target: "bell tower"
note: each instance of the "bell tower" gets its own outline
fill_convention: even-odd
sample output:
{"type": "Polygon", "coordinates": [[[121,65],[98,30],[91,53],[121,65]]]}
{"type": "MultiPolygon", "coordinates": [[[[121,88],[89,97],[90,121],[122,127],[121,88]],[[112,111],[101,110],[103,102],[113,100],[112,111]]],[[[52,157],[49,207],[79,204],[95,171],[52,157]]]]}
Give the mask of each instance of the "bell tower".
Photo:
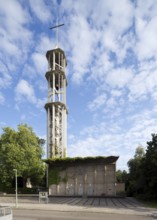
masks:
{"type": "Polygon", "coordinates": [[[67,118],[66,95],[66,88],[67,84],[66,71],[66,67],[67,63],[64,51],[59,48],[58,48],[51,50],[47,51],[46,56],[48,63],[48,70],[45,75],[48,85],[48,100],[46,104],[45,103],[45,108],[47,112],[47,158],[62,158],[66,157],[67,134],[67,118]]]}

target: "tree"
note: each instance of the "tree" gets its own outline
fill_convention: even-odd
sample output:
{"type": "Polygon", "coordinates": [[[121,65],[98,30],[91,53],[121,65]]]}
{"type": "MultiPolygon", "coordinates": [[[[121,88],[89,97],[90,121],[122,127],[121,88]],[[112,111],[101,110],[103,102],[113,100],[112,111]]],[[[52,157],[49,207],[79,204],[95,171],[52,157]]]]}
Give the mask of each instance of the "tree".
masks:
{"type": "Polygon", "coordinates": [[[125,170],[121,171],[122,170],[117,170],[116,174],[116,178],[118,183],[126,183],[128,176],[127,178],[128,175],[126,171],[125,170]]]}
{"type": "Polygon", "coordinates": [[[144,163],[145,176],[146,180],[145,187],[146,192],[149,197],[157,199],[157,134],[152,134],[152,140],[148,142],[147,143],[146,155],[144,163]]]}
{"type": "Polygon", "coordinates": [[[129,180],[128,195],[133,195],[142,194],[144,191],[144,181],[145,183],[144,173],[143,162],[144,164],[145,153],[144,148],[142,146],[138,146],[136,149],[135,153],[134,158],[133,158],[128,161],[129,173],[129,180]]]}
{"type": "Polygon", "coordinates": [[[45,173],[45,167],[42,161],[42,154],[43,156],[42,145],[44,144],[44,140],[37,137],[32,128],[25,124],[22,124],[18,126],[18,130],[16,132],[13,128],[7,127],[3,128],[3,132],[0,138],[0,168],[1,184],[10,187],[13,179],[14,179],[14,174],[13,169],[17,169],[18,171],[18,176],[24,177],[23,178],[23,179],[26,183],[27,177],[31,178],[31,182],[35,184],[39,184],[43,177],[45,173]]]}
{"type": "Polygon", "coordinates": [[[136,149],[135,153],[134,158],[142,159],[145,155],[145,151],[143,147],[142,146],[138,146],[136,149]]]}

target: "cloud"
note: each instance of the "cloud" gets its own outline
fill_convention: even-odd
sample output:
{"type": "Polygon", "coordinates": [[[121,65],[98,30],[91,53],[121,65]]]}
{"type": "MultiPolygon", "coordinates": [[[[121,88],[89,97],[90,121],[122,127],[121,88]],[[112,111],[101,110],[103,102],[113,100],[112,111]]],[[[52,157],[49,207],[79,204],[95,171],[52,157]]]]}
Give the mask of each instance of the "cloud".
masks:
{"type": "Polygon", "coordinates": [[[18,108],[19,108],[20,103],[22,103],[26,101],[34,105],[38,108],[39,108],[43,107],[46,102],[46,98],[41,99],[40,97],[40,99],[36,97],[34,89],[32,85],[25,80],[23,79],[19,81],[15,89],[15,100],[17,104],[18,108]]]}
{"type": "Polygon", "coordinates": [[[47,104],[47,97],[46,97],[42,99],[37,99],[37,104],[36,102],[37,107],[41,109],[42,111],[46,102],[47,104]]]}
{"type": "Polygon", "coordinates": [[[45,55],[44,55],[40,53],[35,52],[35,53],[32,54],[32,59],[36,70],[39,74],[43,74],[47,69],[47,65],[48,65],[46,60],[45,55]]]}
{"type": "MultiPolygon", "coordinates": [[[[41,34],[40,38],[38,40],[34,46],[34,50],[31,54],[30,59],[29,57],[29,62],[25,64],[23,70],[23,74],[27,77],[32,80],[36,78],[37,79],[40,81],[43,80],[43,77],[44,73],[47,71],[48,67],[48,62],[45,55],[47,50],[50,50],[52,46],[52,42],[51,42],[50,38],[46,37],[45,34],[41,34]],[[42,79],[39,80],[39,75],[40,77],[41,75],[42,79]]],[[[40,85],[39,86],[40,88],[40,85]]],[[[42,88],[42,85],[41,86],[42,88]]]]}
{"type": "Polygon", "coordinates": [[[0,90],[2,88],[6,88],[10,86],[12,81],[12,78],[9,73],[7,66],[0,60],[0,90]]]}
{"type": "Polygon", "coordinates": [[[72,79],[75,84],[82,82],[83,77],[86,75],[88,66],[91,61],[91,60],[93,53],[95,42],[97,41],[98,35],[96,31],[91,28],[86,19],[82,16],[78,15],[74,15],[72,18],[72,21],[68,31],[68,40],[70,44],[70,52],[71,50],[70,60],[73,65],[73,70],[72,79]]]}
{"type": "Polygon", "coordinates": [[[135,13],[135,27],[137,38],[137,44],[135,49],[139,59],[141,60],[146,59],[148,59],[155,56],[156,58],[157,50],[156,41],[157,23],[157,19],[156,15],[157,5],[155,1],[151,0],[145,3],[144,5],[143,2],[140,0],[137,3],[137,5],[135,13]]]}
{"type": "MultiPolygon", "coordinates": [[[[133,24],[134,13],[133,12],[133,4],[129,1],[125,0],[121,0],[118,6],[114,4],[114,1],[106,0],[108,1],[101,1],[97,2],[93,1],[90,5],[87,0],[84,4],[80,4],[76,1],[72,8],[67,6],[73,3],[72,1],[68,1],[69,4],[62,2],[62,8],[69,12],[66,19],[69,24],[65,38],[64,45],[70,44],[68,49],[66,45],[66,47],[70,55],[70,70],[72,78],[73,83],[80,84],[87,78],[90,79],[99,80],[99,77],[103,76],[115,66],[115,61],[119,63],[123,63],[124,59],[125,59],[132,42],[132,37],[130,33],[130,30],[133,24]],[[113,60],[110,56],[111,53],[115,54],[115,60],[113,60]]],[[[122,78],[120,83],[121,87],[123,85],[122,78]]]]}
{"type": "Polygon", "coordinates": [[[119,117],[119,121],[112,120],[108,121],[103,120],[103,115],[99,121],[95,124],[90,123],[93,125],[84,128],[77,137],[71,131],[70,136],[74,137],[68,140],[69,142],[68,151],[68,155],[73,156],[92,156],[101,155],[103,156],[116,155],[120,156],[118,163],[118,169],[127,169],[126,165],[129,159],[133,158],[135,151],[139,144],[146,148],[146,141],[149,141],[151,138],[151,133],[157,133],[157,129],[156,126],[157,122],[156,115],[157,110],[155,106],[149,110],[144,110],[139,113],[135,113],[134,116],[124,114],[119,117]],[[123,122],[127,128],[123,126],[123,122]]]}
{"type": "Polygon", "coordinates": [[[39,76],[39,72],[34,68],[34,66],[27,63],[26,63],[23,68],[23,71],[22,72],[24,77],[26,77],[31,80],[35,79],[38,74],[39,76]]]}
{"type": "Polygon", "coordinates": [[[114,90],[114,88],[111,92],[111,93],[113,97],[118,97],[122,95],[122,91],[120,90],[114,90]]]}
{"type": "Polygon", "coordinates": [[[0,94],[0,105],[4,105],[5,102],[5,98],[1,92],[0,94]]]}
{"type": "Polygon", "coordinates": [[[11,1],[7,0],[7,4],[0,4],[0,11],[3,16],[1,16],[2,25],[0,30],[2,34],[1,35],[1,40],[6,40],[6,41],[11,44],[9,46],[15,47],[16,45],[16,44],[15,40],[21,42],[27,42],[29,41],[31,36],[31,32],[26,28],[23,26],[26,24],[30,21],[30,19],[29,15],[25,9],[23,8],[22,7],[19,2],[15,0],[13,1],[11,1]]]}
{"type": "Polygon", "coordinates": [[[156,90],[157,82],[157,71],[150,72],[146,70],[145,71],[141,71],[138,75],[137,73],[136,75],[130,83],[130,85],[128,87],[130,91],[130,92],[129,96],[131,100],[134,99],[139,99],[139,98],[147,96],[148,94],[152,94],[153,97],[156,90]]]}
{"type": "Polygon", "coordinates": [[[26,98],[27,100],[28,101],[34,104],[35,102],[36,104],[36,99],[33,87],[25,80],[20,80],[15,89],[16,97],[16,101],[19,102],[26,98]]]}
{"type": "Polygon", "coordinates": [[[30,21],[30,17],[26,9],[27,8],[23,8],[19,1],[14,0],[14,1],[5,0],[7,1],[1,5],[0,3],[1,24],[2,24],[0,28],[0,56],[3,63],[7,66],[8,70],[9,71],[15,74],[19,66],[20,65],[25,62],[25,61],[27,57],[27,52],[30,51],[30,46],[32,43],[32,32],[29,30],[27,25],[30,21]]]}
{"type": "Polygon", "coordinates": [[[140,18],[136,18],[136,28],[137,38],[138,38],[136,50],[138,54],[138,58],[141,60],[143,59],[147,59],[151,58],[155,56],[156,57],[157,50],[156,41],[157,23],[157,19],[155,16],[153,19],[152,17],[150,21],[148,21],[140,18]],[[146,46],[143,46],[144,45],[146,46]]]}
{"type": "Polygon", "coordinates": [[[45,1],[41,0],[35,0],[33,1],[29,0],[29,2],[32,12],[35,13],[36,17],[42,22],[45,23],[51,20],[52,19],[52,15],[51,14],[50,9],[52,6],[53,5],[48,6],[45,1]]]}
{"type": "Polygon", "coordinates": [[[50,38],[46,35],[44,34],[46,33],[41,33],[39,41],[36,46],[36,51],[42,53],[44,53],[45,54],[47,50],[51,50],[52,46],[52,44],[54,40],[50,38]]]}
{"type": "Polygon", "coordinates": [[[28,13],[27,12],[17,0],[12,1],[8,0],[6,0],[7,4],[0,4],[0,10],[2,15],[1,18],[3,22],[1,23],[3,24],[2,27],[6,27],[3,29],[6,29],[9,33],[10,31],[11,36],[10,37],[14,39],[19,39],[20,37],[19,33],[16,32],[18,28],[20,30],[22,26],[28,22],[30,18],[28,13]]]}
{"type": "Polygon", "coordinates": [[[93,101],[88,104],[88,108],[90,111],[94,111],[98,109],[103,106],[106,102],[107,98],[106,94],[102,94],[98,96],[93,100],[93,101]]]}
{"type": "Polygon", "coordinates": [[[108,74],[106,78],[106,82],[112,87],[115,88],[113,87],[124,88],[129,83],[132,78],[133,78],[134,74],[133,74],[131,69],[119,68],[115,69],[114,69],[110,72],[108,74]]]}

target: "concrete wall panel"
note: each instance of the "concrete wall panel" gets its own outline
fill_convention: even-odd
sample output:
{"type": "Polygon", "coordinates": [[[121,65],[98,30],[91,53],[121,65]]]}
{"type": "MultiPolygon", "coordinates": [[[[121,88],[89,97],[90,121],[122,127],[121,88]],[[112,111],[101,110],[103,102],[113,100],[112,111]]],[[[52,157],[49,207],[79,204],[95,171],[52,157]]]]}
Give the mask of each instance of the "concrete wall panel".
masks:
{"type": "Polygon", "coordinates": [[[102,164],[97,165],[93,164],[91,165],[86,164],[82,165],[79,165],[71,167],[65,168],[65,170],[60,171],[61,182],[60,182],[58,186],[52,184],[49,188],[49,194],[52,195],[63,195],[72,196],[77,195],[81,196],[85,195],[90,196],[94,195],[96,196],[111,195],[109,196],[114,195],[116,194],[115,173],[115,164],[110,164],[106,165],[102,164]]]}

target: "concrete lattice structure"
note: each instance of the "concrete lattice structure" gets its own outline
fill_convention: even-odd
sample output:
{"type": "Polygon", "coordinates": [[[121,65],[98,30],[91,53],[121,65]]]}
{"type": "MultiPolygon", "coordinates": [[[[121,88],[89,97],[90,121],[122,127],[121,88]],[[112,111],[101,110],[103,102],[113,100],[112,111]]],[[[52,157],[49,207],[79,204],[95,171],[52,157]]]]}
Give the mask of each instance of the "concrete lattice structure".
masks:
{"type": "Polygon", "coordinates": [[[47,112],[47,158],[62,158],[66,157],[67,134],[67,119],[66,96],[66,88],[67,84],[66,73],[66,67],[67,63],[64,51],[59,48],[48,51],[47,50],[46,57],[48,61],[48,70],[45,75],[46,78],[48,83],[48,101],[45,106],[45,108],[47,112]]]}

